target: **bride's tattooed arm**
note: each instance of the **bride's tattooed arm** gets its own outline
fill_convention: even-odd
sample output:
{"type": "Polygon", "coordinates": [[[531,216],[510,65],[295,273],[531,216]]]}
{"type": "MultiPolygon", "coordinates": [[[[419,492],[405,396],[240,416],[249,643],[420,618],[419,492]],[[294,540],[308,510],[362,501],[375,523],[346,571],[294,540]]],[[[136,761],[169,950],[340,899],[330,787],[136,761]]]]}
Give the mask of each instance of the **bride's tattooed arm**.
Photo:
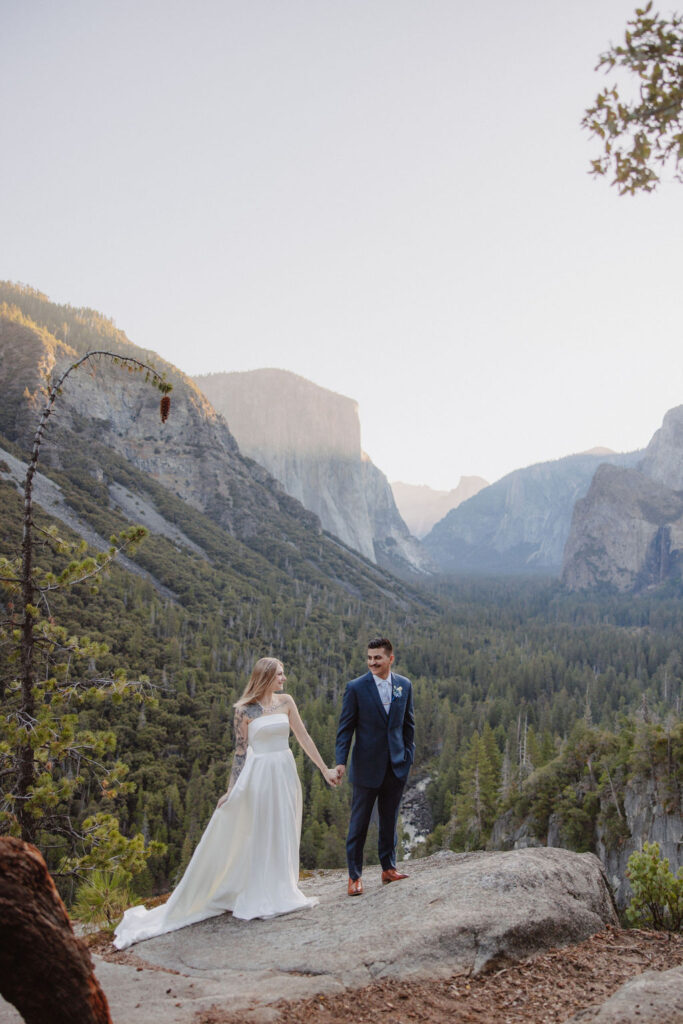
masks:
{"type": "Polygon", "coordinates": [[[239,706],[236,710],[234,719],[235,747],[231,773],[226,798],[232,790],[244,766],[247,754],[248,738],[248,725],[251,720],[263,714],[263,710],[258,703],[239,706]]]}

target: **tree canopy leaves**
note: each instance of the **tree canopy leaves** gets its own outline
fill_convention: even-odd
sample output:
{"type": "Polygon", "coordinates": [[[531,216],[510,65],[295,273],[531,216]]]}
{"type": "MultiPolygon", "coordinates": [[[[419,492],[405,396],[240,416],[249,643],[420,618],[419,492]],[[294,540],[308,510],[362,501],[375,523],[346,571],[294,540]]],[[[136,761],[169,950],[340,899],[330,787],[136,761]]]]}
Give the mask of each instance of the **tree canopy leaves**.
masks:
{"type": "Polygon", "coordinates": [[[628,22],[623,45],[613,45],[601,55],[597,67],[606,71],[625,70],[624,87],[614,84],[599,93],[594,104],[586,112],[581,124],[602,142],[603,153],[592,161],[592,173],[598,175],[614,174],[612,182],[622,195],[653,191],[659,185],[664,168],[671,169],[675,180],[683,181],[683,16],[675,13],[668,19],[653,11],[651,0],[645,7],[636,9],[633,19],[628,22]],[[630,99],[623,99],[623,91],[630,86],[633,94],[630,99]]]}

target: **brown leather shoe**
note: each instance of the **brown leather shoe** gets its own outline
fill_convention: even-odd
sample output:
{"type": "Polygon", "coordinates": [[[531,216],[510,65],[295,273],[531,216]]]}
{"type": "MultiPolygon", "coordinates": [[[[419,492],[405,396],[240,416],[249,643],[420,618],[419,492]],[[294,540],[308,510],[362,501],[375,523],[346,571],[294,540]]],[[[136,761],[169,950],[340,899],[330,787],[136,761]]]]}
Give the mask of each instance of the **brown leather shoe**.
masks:
{"type": "Polygon", "coordinates": [[[383,885],[389,883],[407,878],[407,875],[398,871],[393,867],[382,871],[381,879],[383,885]]]}
{"type": "Polygon", "coordinates": [[[349,896],[355,896],[363,894],[363,887],[361,878],[355,879],[348,878],[348,889],[347,891],[349,896]]]}

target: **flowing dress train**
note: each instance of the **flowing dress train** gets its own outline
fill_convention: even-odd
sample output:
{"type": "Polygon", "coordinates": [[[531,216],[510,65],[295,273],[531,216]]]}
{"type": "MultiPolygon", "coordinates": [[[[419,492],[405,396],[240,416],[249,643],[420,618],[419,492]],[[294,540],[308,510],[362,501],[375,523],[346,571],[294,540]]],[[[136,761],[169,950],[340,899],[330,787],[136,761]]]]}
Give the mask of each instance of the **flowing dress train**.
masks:
{"type": "Polygon", "coordinates": [[[319,901],[304,896],[298,887],[299,865],[299,844],[302,816],[302,792],[293,756],[289,746],[289,717],[283,713],[274,713],[251,720],[248,727],[249,744],[244,766],[226,802],[214,812],[182,878],[166,904],[149,910],[139,905],[128,910],[115,932],[114,945],[120,950],[136,942],[186,926],[227,911],[240,919],[266,918],[315,905],[319,901]]]}

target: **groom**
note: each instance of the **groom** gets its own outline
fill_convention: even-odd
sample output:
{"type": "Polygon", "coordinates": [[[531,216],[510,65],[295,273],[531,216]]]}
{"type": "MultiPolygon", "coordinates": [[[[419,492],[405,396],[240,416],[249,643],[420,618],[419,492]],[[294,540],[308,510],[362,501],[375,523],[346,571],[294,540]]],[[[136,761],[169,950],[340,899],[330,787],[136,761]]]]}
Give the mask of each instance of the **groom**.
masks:
{"type": "Polygon", "coordinates": [[[377,800],[379,819],[379,839],[378,846],[384,884],[408,877],[396,870],[395,861],[397,838],[396,828],[400,801],[414,755],[414,722],[412,688],[410,680],[390,671],[394,658],[392,643],[384,637],[369,641],[367,659],[369,671],[364,675],[349,682],[345,690],[337,734],[335,754],[339,781],[343,777],[352,739],[355,732],[355,744],[352,755],[350,776],[353,786],[351,813],[346,845],[349,874],[348,896],[363,894],[362,879],[363,851],[373,807],[377,800]]]}

